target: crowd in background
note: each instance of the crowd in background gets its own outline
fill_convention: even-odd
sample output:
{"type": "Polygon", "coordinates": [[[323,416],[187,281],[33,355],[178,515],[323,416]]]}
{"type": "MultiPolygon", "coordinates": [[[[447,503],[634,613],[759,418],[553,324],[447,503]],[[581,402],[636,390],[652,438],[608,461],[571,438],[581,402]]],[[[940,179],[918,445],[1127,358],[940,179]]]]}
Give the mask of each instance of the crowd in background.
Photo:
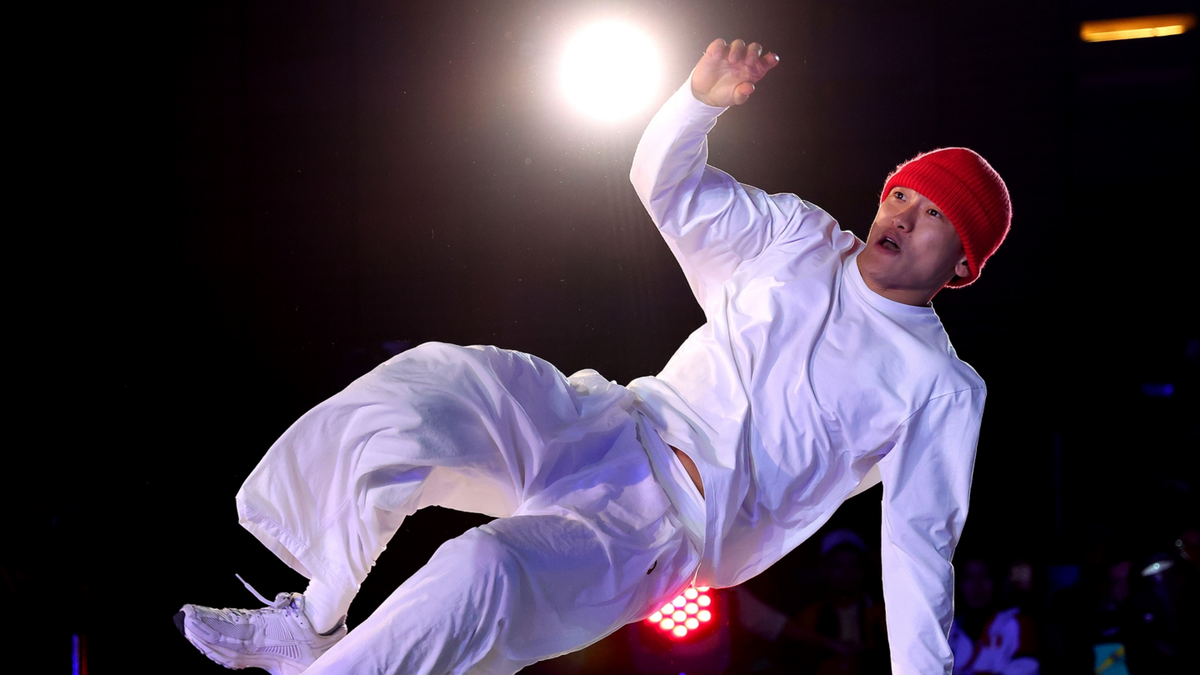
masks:
{"type": "MultiPolygon", "coordinates": [[[[1071,557],[1049,565],[1034,556],[962,547],[956,555],[956,606],[950,641],[955,657],[954,675],[1084,675],[1154,675],[1197,672],[1200,667],[1200,528],[1186,527],[1172,539],[1148,547],[1132,546],[1102,527],[1082,535],[1071,557]]],[[[819,595],[797,608],[782,608],[785,593],[756,591],[752,584],[734,590],[735,622],[732,628],[740,637],[743,673],[873,674],[890,672],[884,609],[873,564],[879,557],[855,531],[843,529],[827,533],[821,541],[819,574],[808,576],[808,583],[819,595]]],[[[804,585],[805,571],[796,572],[797,582],[804,585]]]]}

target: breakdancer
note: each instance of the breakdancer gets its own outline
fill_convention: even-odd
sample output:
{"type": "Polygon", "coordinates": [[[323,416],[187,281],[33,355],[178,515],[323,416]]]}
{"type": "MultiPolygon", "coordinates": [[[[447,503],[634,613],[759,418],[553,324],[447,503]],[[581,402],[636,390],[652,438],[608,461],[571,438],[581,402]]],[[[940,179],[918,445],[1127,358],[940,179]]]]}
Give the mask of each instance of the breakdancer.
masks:
{"type": "Polygon", "coordinates": [[[688,585],[727,587],[760,573],[819,529],[844,500],[881,480],[883,581],[893,671],[911,675],[951,672],[952,556],[965,520],[985,388],[975,371],[958,359],[929,301],[943,288],[972,284],[1008,232],[1011,212],[1005,183],[980,156],[962,147],[935,150],[904,163],[888,178],[866,243],[840,228],[831,215],[791,194],[769,195],[706,165],[706,136],[725,107],[746,103],[758,81],[780,60],[755,44],[715,40],[685,83],[653,118],[638,147],[630,179],[678,261],[706,317],[659,374],[620,386],[589,370],[567,377],[535,356],[494,348],[425,344],[389,360],[300,418],[270,449],[236,496],[241,524],[311,582],[304,593],[282,593],[259,610],[237,610],[185,605],[175,618],[180,631],[207,656],[231,668],[260,667],[274,673],[510,673],[539,660],[583,647],[646,615],[688,585]],[[497,517],[447,542],[370,616],[348,633],[345,616],[357,589],[405,516],[431,504],[497,517]]]}

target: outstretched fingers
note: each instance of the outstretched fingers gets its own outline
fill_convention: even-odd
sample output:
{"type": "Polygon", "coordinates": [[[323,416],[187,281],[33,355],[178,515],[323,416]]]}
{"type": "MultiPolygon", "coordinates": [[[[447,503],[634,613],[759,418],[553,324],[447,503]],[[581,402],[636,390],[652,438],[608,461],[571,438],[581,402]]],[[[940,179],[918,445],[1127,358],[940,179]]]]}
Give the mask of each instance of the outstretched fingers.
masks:
{"type": "Polygon", "coordinates": [[[735,64],[746,61],[747,56],[747,45],[742,39],[735,39],[730,45],[727,59],[731,64],[735,64]]]}
{"type": "Polygon", "coordinates": [[[742,39],[737,39],[727,45],[724,40],[719,39],[710,44],[709,52],[713,57],[724,58],[731,66],[745,68],[751,78],[752,82],[762,78],[767,71],[779,64],[779,57],[771,51],[764,55],[762,45],[756,42],[747,44],[742,39]],[[713,47],[718,47],[714,52],[713,47]]]}
{"type": "Polygon", "coordinates": [[[747,44],[744,40],[736,39],[731,43],[727,43],[724,39],[717,38],[708,45],[705,51],[705,55],[712,59],[725,61],[732,65],[741,65],[755,72],[762,74],[779,63],[779,57],[770,51],[764,55],[762,45],[756,42],[747,44]]]}
{"type": "Polygon", "coordinates": [[[725,60],[729,52],[729,44],[723,39],[717,38],[709,44],[705,51],[706,56],[714,59],[725,60]]]}
{"type": "Polygon", "coordinates": [[[693,72],[692,85],[693,93],[697,99],[710,105],[719,106],[739,105],[746,102],[755,89],[754,83],[761,79],[772,68],[778,64],[779,58],[773,53],[763,54],[763,46],[756,42],[748,43],[738,38],[731,43],[719,38],[712,41],[705,50],[705,54],[693,72]]]}
{"type": "Polygon", "coordinates": [[[762,77],[767,71],[776,66],[779,62],[779,57],[775,54],[770,52],[764,55],[762,46],[757,43],[752,43],[747,47],[743,62],[746,67],[754,73],[757,79],[762,77]]]}

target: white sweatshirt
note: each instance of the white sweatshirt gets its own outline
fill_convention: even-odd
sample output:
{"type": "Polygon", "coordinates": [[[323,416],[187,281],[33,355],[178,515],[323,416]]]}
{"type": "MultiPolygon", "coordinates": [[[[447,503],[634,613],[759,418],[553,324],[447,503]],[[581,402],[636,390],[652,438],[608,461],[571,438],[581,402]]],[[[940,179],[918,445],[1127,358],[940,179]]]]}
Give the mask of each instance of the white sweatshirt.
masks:
{"type": "Polygon", "coordinates": [[[688,338],[660,374],[630,382],[638,407],[666,442],[686,452],[698,465],[705,492],[705,533],[697,585],[730,586],[755,576],[812,535],[857,488],[883,479],[882,564],[893,671],[899,674],[951,673],[952,655],[947,640],[953,613],[953,571],[950,560],[965,521],[985,388],[975,370],[958,359],[933,308],[899,304],[874,293],[864,283],[854,260],[865,245],[821,209],[791,194],[769,195],[707,165],[706,135],[723,109],[698,103],[686,82],[653,118],[639,144],[631,174],[633,185],[682,267],[707,321],[688,338]]]}

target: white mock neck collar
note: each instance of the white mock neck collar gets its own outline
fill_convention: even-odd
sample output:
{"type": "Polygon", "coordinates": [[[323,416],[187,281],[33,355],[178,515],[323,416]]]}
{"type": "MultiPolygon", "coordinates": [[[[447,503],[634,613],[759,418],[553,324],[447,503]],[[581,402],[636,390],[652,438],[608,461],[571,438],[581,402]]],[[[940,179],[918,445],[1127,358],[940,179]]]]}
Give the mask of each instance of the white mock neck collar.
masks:
{"type": "Polygon", "coordinates": [[[890,316],[898,318],[904,317],[911,318],[936,318],[936,313],[931,305],[921,306],[914,306],[898,302],[882,296],[870,288],[862,277],[857,262],[857,258],[862,249],[858,253],[848,257],[844,263],[844,273],[847,283],[859,297],[872,307],[890,316]]]}

